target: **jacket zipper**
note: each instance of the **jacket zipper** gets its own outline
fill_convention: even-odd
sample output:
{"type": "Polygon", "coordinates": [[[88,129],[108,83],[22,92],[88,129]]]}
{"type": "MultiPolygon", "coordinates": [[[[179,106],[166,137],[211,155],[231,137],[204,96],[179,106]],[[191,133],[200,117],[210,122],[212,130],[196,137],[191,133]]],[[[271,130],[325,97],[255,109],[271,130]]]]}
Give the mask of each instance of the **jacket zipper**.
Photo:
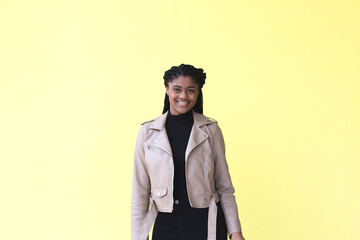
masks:
{"type": "Polygon", "coordinates": [[[185,171],[186,187],[187,193],[190,204],[191,207],[192,205],[190,198],[191,200],[191,198],[189,194],[188,185],[189,184],[187,170],[187,159],[191,152],[189,152],[188,156],[185,156],[185,171]]]}
{"type": "Polygon", "coordinates": [[[206,206],[207,199],[206,196],[206,191],[205,176],[205,156],[204,149],[204,145],[202,144],[203,160],[203,184],[204,196],[203,200],[204,202],[204,206],[206,206]]]}
{"type": "Polygon", "coordinates": [[[162,157],[165,153],[165,151],[157,146],[153,145],[149,145],[148,143],[147,147],[148,149],[156,152],[162,155],[162,157]]]}

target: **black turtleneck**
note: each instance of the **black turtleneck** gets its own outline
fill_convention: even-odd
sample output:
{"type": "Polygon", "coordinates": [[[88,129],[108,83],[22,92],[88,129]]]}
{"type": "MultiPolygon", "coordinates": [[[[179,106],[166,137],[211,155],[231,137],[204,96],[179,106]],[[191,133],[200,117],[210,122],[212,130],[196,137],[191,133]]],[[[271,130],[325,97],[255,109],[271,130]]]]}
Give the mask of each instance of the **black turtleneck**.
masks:
{"type": "Polygon", "coordinates": [[[174,196],[174,200],[179,200],[182,202],[184,201],[188,202],[188,198],[186,186],[185,169],[185,153],[188,142],[193,124],[194,120],[193,118],[192,109],[186,113],[178,115],[171,115],[170,110],[168,113],[166,122],[165,126],[171,147],[173,155],[174,167],[174,190],[173,194],[174,196]]]}

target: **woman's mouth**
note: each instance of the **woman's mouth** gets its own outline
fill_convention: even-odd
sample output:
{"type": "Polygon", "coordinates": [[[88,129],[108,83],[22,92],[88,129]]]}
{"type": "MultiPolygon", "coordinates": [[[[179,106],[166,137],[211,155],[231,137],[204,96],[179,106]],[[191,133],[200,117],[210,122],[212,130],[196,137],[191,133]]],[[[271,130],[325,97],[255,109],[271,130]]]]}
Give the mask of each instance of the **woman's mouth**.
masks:
{"type": "Polygon", "coordinates": [[[175,101],[181,106],[186,106],[188,103],[188,101],[175,101]]]}

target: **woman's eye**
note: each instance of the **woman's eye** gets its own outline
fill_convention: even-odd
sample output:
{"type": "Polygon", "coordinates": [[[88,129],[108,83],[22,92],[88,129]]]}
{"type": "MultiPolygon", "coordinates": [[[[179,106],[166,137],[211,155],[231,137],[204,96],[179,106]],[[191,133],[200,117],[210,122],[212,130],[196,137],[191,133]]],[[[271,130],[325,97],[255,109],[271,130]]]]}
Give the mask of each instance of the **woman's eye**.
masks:
{"type": "Polygon", "coordinates": [[[189,93],[194,93],[196,91],[193,89],[188,90],[189,93]]]}
{"type": "Polygon", "coordinates": [[[180,89],[176,88],[172,90],[176,91],[174,92],[180,92],[180,89]]]}

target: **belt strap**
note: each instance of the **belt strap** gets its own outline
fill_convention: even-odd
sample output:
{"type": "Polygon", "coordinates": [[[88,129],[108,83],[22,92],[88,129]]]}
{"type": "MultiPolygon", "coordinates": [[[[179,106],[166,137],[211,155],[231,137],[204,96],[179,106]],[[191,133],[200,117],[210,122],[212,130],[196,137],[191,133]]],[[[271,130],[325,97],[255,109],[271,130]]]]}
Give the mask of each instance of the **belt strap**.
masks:
{"type": "MultiPolygon", "coordinates": [[[[148,240],[148,236],[158,213],[158,210],[154,201],[151,196],[150,198],[150,208],[146,215],[140,228],[138,234],[137,240],[148,240]]],[[[212,199],[211,197],[210,202],[208,216],[208,236],[207,240],[216,240],[216,234],[217,212],[217,208],[216,201],[217,197],[216,192],[212,194],[212,199]]]]}
{"type": "Polygon", "coordinates": [[[152,197],[150,197],[150,208],[146,215],[140,228],[138,234],[137,240],[147,240],[148,238],[149,233],[155,220],[158,213],[158,210],[154,201],[152,197]]]}
{"type": "Polygon", "coordinates": [[[216,230],[217,216],[217,212],[216,197],[214,193],[210,201],[208,216],[208,236],[207,240],[216,240],[216,230]]]}

